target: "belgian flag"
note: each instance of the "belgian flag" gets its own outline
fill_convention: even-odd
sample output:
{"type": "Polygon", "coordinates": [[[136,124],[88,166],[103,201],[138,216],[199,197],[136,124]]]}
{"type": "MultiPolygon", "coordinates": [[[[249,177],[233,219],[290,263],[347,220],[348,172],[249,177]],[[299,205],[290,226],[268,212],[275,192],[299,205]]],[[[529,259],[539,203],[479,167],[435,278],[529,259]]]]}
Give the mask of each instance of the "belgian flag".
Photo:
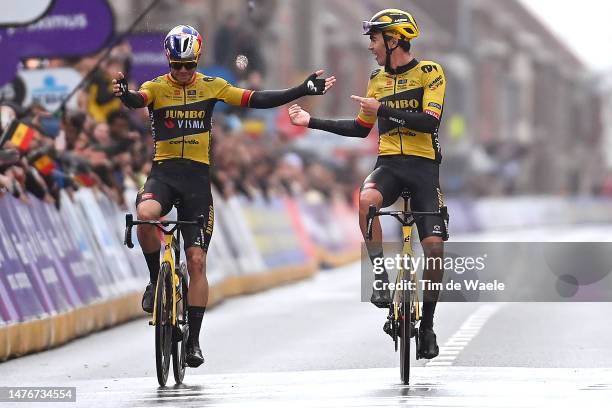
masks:
{"type": "Polygon", "coordinates": [[[2,141],[0,144],[1,147],[7,139],[14,145],[22,152],[25,152],[29,150],[32,141],[37,135],[37,131],[31,127],[22,122],[18,121],[13,121],[2,136],[2,141]]]}
{"type": "Polygon", "coordinates": [[[34,167],[44,176],[50,175],[56,167],[55,163],[48,155],[44,154],[33,162],[34,167]]]}
{"type": "Polygon", "coordinates": [[[91,187],[95,185],[96,183],[95,179],[88,173],[86,172],[82,172],[84,173],[78,173],[73,176],[73,180],[81,186],[86,187],[91,187]]]}

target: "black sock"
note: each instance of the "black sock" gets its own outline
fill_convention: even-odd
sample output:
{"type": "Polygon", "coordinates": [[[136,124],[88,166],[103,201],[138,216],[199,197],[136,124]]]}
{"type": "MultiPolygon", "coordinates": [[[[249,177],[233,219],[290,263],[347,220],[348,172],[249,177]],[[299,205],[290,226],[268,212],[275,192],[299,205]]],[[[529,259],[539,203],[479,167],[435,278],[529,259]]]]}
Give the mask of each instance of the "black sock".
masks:
{"type": "Polygon", "coordinates": [[[435,301],[424,301],[423,304],[421,321],[420,326],[422,328],[433,328],[433,320],[436,303],[435,301]]]}
{"type": "Polygon", "coordinates": [[[189,336],[189,341],[195,341],[196,344],[199,344],[199,336],[202,322],[206,307],[192,306],[188,306],[188,314],[189,336]]]}
{"type": "MultiPolygon", "coordinates": [[[[387,274],[387,270],[385,268],[384,261],[382,261],[384,258],[382,251],[378,254],[374,255],[368,254],[373,266],[377,264],[380,266],[374,266],[374,279],[383,283],[389,283],[389,274],[387,274]],[[376,270],[381,271],[383,272],[377,272],[376,270]],[[379,259],[379,261],[376,260],[379,259]]],[[[382,286],[379,284],[374,287],[378,287],[382,289],[382,286]]]]}
{"type": "Polygon", "coordinates": [[[150,273],[150,281],[156,283],[160,268],[160,250],[150,253],[143,253],[150,273]]]}
{"type": "Polygon", "coordinates": [[[376,265],[378,262],[378,266],[373,267],[377,270],[383,270],[379,273],[374,271],[376,281],[379,280],[383,283],[389,283],[388,274],[384,266],[384,257],[382,251],[378,254],[374,255],[369,254],[369,257],[372,263],[372,265],[376,265]],[[380,258],[382,261],[375,261],[380,258]]]}

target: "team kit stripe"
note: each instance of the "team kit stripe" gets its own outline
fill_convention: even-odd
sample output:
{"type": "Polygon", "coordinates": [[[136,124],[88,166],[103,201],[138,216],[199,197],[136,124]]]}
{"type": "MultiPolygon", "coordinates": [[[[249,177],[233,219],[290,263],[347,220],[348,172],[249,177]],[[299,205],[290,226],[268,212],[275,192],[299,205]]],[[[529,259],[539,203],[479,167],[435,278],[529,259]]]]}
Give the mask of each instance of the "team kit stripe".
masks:
{"type": "Polygon", "coordinates": [[[253,92],[254,91],[249,90],[245,90],[242,95],[241,101],[240,104],[241,107],[248,107],[249,105],[250,98],[253,92]]]}
{"type": "Polygon", "coordinates": [[[357,117],[356,122],[361,126],[371,129],[374,125],[372,122],[372,124],[364,121],[364,120],[359,117],[357,117]]]}
{"type": "Polygon", "coordinates": [[[138,91],[139,95],[140,94],[144,101],[144,105],[147,106],[149,102],[148,99],[147,93],[142,91],[138,91]]]}
{"type": "Polygon", "coordinates": [[[434,117],[439,120],[440,119],[440,115],[437,112],[427,109],[423,112],[430,115],[434,117]]]}

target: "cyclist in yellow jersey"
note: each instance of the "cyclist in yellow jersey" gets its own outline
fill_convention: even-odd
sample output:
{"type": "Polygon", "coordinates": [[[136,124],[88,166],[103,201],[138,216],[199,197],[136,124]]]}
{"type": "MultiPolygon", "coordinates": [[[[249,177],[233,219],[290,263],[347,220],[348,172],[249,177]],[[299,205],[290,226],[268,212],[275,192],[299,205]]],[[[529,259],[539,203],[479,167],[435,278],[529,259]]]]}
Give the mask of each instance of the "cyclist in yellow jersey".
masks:
{"type": "MultiPolygon", "coordinates": [[[[171,72],[144,83],[138,91],[129,91],[122,73],[118,73],[113,81],[113,91],[128,108],[148,107],[154,141],[154,153],[152,170],[143,188],[138,194],[136,201],[138,220],[157,220],[170,211],[177,199],[178,220],[194,220],[201,214],[208,218],[208,225],[202,238],[196,226],[182,229],[189,275],[188,302],[188,313],[189,336],[186,346],[186,363],[195,368],[205,362],[199,344],[200,328],[208,300],[208,284],[205,267],[207,250],[213,230],[214,216],[209,173],[212,115],[215,103],[221,101],[236,106],[256,108],[270,108],[280,106],[306,95],[324,94],[333,84],[335,80],[333,76],[323,80],[315,79],[324,72],[318,71],[309,76],[303,83],[293,88],[275,91],[254,91],[234,87],[221,78],[209,77],[196,72],[203,45],[203,39],[193,27],[183,25],[172,28],[163,42],[171,72]]],[[[153,308],[154,291],[160,264],[160,241],[154,226],[138,225],[137,233],[150,273],[150,281],[143,296],[142,306],[145,311],[151,313],[153,308]]]]}
{"type": "MultiPolygon", "coordinates": [[[[374,220],[372,241],[368,242],[366,236],[366,215],[371,204],[379,208],[389,206],[396,201],[403,190],[411,191],[411,210],[416,211],[436,212],[444,203],[439,184],[439,165],[441,158],[438,129],[443,110],[445,90],[445,78],[441,65],[431,61],[417,61],[410,52],[410,41],[419,35],[419,29],[411,14],[397,9],[386,9],[377,13],[368,21],[363,22],[364,34],[370,37],[369,50],[373,53],[379,66],[385,67],[372,72],[365,97],[351,96],[360,106],[360,111],[356,119],[342,120],[328,120],[313,118],[298,105],[290,106],[289,113],[293,124],[323,130],[350,137],[366,137],[377,120],[379,132],[379,156],[374,170],[363,183],[360,194],[360,225],[372,263],[382,257],[382,233],[379,220],[374,220]]],[[[419,217],[416,222],[425,257],[443,257],[443,243],[447,238],[447,221],[435,216],[419,217]]],[[[439,353],[433,326],[433,316],[439,293],[433,290],[425,290],[423,294],[423,314],[419,330],[421,355],[426,358],[436,357],[439,353]]],[[[438,262],[428,262],[423,278],[432,282],[442,282],[443,272],[438,262]]],[[[387,307],[391,300],[389,290],[374,290],[370,301],[379,307],[387,307]]],[[[388,275],[386,271],[376,276],[376,280],[388,283],[388,275]]]]}

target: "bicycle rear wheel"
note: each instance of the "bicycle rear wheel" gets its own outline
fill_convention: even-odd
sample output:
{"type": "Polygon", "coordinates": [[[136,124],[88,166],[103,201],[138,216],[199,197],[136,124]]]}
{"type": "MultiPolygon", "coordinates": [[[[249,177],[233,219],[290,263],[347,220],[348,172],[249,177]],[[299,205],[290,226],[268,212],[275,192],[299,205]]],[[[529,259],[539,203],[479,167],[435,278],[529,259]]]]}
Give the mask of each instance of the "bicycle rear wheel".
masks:
{"type": "Polygon", "coordinates": [[[173,373],[176,384],[181,384],[184,378],[186,367],[186,343],[188,335],[188,326],[186,323],[187,297],[187,272],[184,264],[181,264],[181,268],[182,272],[179,276],[181,283],[177,291],[177,299],[181,299],[177,301],[177,323],[176,327],[182,332],[182,340],[173,339],[172,352],[172,359],[173,373]],[[182,325],[179,321],[183,321],[182,325]]]}
{"type": "Polygon", "coordinates": [[[410,292],[407,288],[402,290],[401,294],[402,298],[399,314],[400,322],[400,369],[401,379],[404,385],[409,385],[410,365],[410,352],[411,330],[412,327],[411,322],[410,297],[410,292]]]}
{"type": "Polygon", "coordinates": [[[161,266],[156,293],[156,313],[155,336],[156,362],[156,369],[158,382],[160,386],[165,386],[167,381],[171,356],[172,340],[172,326],[171,322],[172,310],[172,300],[171,267],[168,262],[164,262],[161,266]]]}

